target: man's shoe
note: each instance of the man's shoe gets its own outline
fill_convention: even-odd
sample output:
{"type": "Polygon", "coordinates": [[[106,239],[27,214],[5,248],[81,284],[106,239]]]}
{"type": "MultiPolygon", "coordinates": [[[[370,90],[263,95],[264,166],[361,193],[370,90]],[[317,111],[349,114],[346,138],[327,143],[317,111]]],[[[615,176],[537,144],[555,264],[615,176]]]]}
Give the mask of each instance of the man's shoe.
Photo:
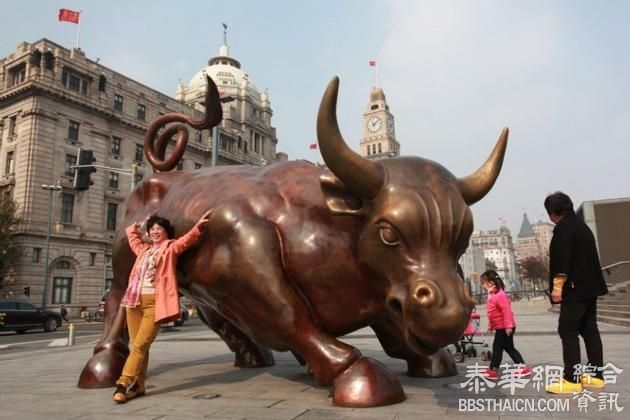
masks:
{"type": "Polygon", "coordinates": [[[545,390],[549,393],[558,394],[571,394],[583,391],[582,390],[582,386],[580,383],[576,383],[565,380],[567,379],[562,378],[559,382],[553,383],[547,386],[545,390]]]}
{"type": "Polygon", "coordinates": [[[531,373],[531,371],[527,365],[525,365],[525,366],[521,368],[515,369],[514,374],[517,377],[525,377],[530,375],[531,373]]]}
{"type": "Polygon", "coordinates": [[[488,379],[493,380],[498,380],[499,378],[499,374],[497,370],[491,368],[487,368],[486,370],[482,372],[482,376],[483,376],[488,379]]]}
{"type": "Polygon", "coordinates": [[[581,375],[580,380],[582,386],[587,388],[602,389],[606,386],[604,380],[594,376],[585,373],[581,375]]]}
{"type": "Polygon", "coordinates": [[[117,384],[116,390],[115,391],[113,395],[113,400],[118,403],[125,403],[127,400],[126,392],[127,390],[125,386],[121,384],[117,384]]]}
{"type": "Polygon", "coordinates": [[[126,395],[126,399],[129,400],[134,398],[139,397],[145,394],[145,390],[143,386],[141,388],[138,384],[134,384],[127,390],[126,395]]]}

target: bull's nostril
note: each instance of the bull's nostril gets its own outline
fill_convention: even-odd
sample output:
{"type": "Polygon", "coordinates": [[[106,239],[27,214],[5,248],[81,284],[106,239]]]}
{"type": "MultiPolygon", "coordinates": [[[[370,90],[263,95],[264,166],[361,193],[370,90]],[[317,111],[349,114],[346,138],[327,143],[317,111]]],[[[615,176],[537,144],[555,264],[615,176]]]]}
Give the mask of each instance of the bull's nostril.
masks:
{"type": "Polygon", "coordinates": [[[433,303],[435,299],[434,300],[435,297],[433,292],[430,287],[426,286],[420,286],[416,291],[416,297],[419,302],[420,303],[424,305],[429,305],[433,303]]]}
{"type": "Polygon", "coordinates": [[[387,300],[386,304],[390,312],[391,312],[397,316],[402,317],[402,305],[400,301],[395,298],[391,298],[387,300]]]}

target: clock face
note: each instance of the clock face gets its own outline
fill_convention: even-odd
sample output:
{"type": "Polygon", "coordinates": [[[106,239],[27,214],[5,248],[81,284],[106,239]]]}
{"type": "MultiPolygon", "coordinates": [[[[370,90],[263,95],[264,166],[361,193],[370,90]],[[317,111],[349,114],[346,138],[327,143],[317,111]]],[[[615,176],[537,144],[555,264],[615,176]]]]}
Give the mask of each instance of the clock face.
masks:
{"type": "Polygon", "coordinates": [[[367,124],[367,128],[370,132],[374,133],[380,130],[382,126],[382,122],[380,118],[376,117],[373,117],[368,120],[367,124]]]}
{"type": "Polygon", "coordinates": [[[394,133],[394,123],[393,119],[389,119],[387,123],[387,125],[389,133],[393,135],[394,133]]]}

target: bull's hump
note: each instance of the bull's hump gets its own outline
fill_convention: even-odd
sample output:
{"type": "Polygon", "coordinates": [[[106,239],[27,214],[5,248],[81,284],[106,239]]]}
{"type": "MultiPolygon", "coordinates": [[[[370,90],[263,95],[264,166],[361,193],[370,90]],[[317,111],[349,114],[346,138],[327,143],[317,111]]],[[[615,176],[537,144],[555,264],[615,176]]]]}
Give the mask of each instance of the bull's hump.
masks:
{"type": "Polygon", "coordinates": [[[169,207],[174,206],[180,208],[186,204],[196,202],[202,207],[211,208],[221,204],[230,202],[247,203],[255,213],[264,218],[275,218],[274,214],[284,212],[289,208],[312,206],[317,207],[323,203],[319,182],[319,177],[323,172],[321,168],[305,162],[293,161],[295,162],[284,162],[261,168],[252,166],[226,166],[188,171],[183,171],[153,174],[144,184],[151,185],[159,184],[163,195],[162,205],[169,207]]]}

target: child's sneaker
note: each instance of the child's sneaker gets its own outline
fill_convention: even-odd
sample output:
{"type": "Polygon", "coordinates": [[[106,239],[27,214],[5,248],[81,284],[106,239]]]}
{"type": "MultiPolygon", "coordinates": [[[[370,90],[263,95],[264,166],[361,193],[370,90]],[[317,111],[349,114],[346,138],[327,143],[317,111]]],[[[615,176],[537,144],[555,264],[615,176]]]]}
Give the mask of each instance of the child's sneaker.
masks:
{"type": "Polygon", "coordinates": [[[499,379],[499,375],[498,370],[490,368],[487,368],[486,370],[482,372],[482,376],[483,376],[488,379],[493,380],[497,380],[499,379]]]}
{"type": "Polygon", "coordinates": [[[525,365],[521,368],[519,368],[515,369],[514,374],[517,377],[525,377],[530,375],[531,373],[531,371],[527,365],[525,365]]]}

